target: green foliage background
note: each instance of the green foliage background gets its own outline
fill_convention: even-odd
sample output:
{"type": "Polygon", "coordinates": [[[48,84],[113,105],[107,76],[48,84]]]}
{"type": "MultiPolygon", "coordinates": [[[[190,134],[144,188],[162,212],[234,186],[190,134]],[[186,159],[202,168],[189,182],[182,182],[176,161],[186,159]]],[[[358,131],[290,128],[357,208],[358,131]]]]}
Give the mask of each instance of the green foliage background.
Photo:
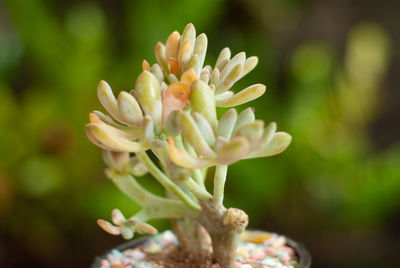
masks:
{"type": "MultiPolygon", "coordinates": [[[[95,255],[122,241],[100,231],[94,222],[98,218],[108,218],[111,210],[116,207],[129,215],[139,208],[120,193],[104,176],[100,150],[86,139],[84,129],[89,111],[101,108],[96,98],[96,85],[102,78],[118,90],[128,90],[133,87],[143,59],[154,62],[153,48],[158,40],[164,41],[172,30],[182,31],[187,22],[193,22],[198,32],[205,32],[210,39],[206,63],[212,64],[223,47],[228,46],[236,53],[244,50],[249,55],[259,55],[260,62],[256,69],[236,86],[237,88],[260,82],[267,85],[267,94],[252,103],[259,118],[277,122],[279,128],[292,134],[293,142],[287,151],[278,157],[239,162],[230,168],[225,204],[244,209],[250,215],[250,226],[284,233],[304,242],[311,250],[315,267],[380,267],[394,265],[400,231],[400,170],[399,117],[392,109],[400,104],[393,90],[399,87],[399,80],[390,80],[390,72],[398,63],[398,52],[394,49],[400,36],[391,34],[394,24],[387,24],[386,15],[390,18],[390,8],[376,10],[366,2],[366,9],[378,19],[372,19],[356,9],[357,1],[348,4],[323,1],[194,0],[190,1],[81,1],[5,0],[0,7],[0,267],[87,267],[95,255]],[[335,16],[332,6],[344,12],[343,18],[335,16]],[[327,23],[330,18],[336,18],[336,22],[327,23]]],[[[159,191],[155,182],[148,176],[142,182],[153,191],[159,191]]],[[[167,222],[156,222],[159,229],[168,228],[167,222]]]]}

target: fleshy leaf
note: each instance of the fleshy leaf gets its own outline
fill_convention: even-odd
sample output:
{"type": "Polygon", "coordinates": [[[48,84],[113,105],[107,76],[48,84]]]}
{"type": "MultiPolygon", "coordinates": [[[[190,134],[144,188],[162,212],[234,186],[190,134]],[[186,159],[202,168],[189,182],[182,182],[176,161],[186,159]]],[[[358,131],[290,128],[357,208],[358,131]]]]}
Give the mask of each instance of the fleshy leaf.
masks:
{"type": "Polygon", "coordinates": [[[92,133],[91,133],[87,127],[86,126],[85,131],[87,136],[89,140],[90,141],[95,145],[103,149],[104,150],[106,150],[109,151],[113,149],[109,147],[107,146],[106,146],[96,139],[92,133]]]}
{"type": "Polygon", "coordinates": [[[284,132],[276,132],[272,138],[272,139],[263,149],[256,153],[252,153],[245,158],[253,158],[266,157],[278,154],[282,152],[287,148],[291,141],[292,137],[288,134],[284,132]]]}
{"type": "Polygon", "coordinates": [[[167,135],[170,136],[174,137],[178,135],[182,132],[182,129],[180,123],[180,111],[178,110],[173,110],[169,115],[165,123],[164,128],[167,135]]]}
{"type": "Polygon", "coordinates": [[[99,111],[94,111],[90,114],[89,115],[89,119],[91,115],[91,114],[95,114],[100,120],[106,123],[115,127],[119,128],[123,127],[122,125],[114,121],[110,116],[103,113],[99,111]]]}
{"type": "Polygon", "coordinates": [[[243,77],[254,69],[258,63],[258,57],[254,56],[247,58],[245,62],[243,71],[240,78],[242,78],[243,77]]]}
{"type": "Polygon", "coordinates": [[[169,60],[170,58],[174,58],[177,59],[179,42],[180,36],[179,32],[175,31],[174,31],[168,38],[166,42],[166,59],[169,60]]]}
{"type": "Polygon", "coordinates": [[[160,66],[158,66],[160,65],[156,63],[150,68],[150,72],[158,79],[160,83],[162,83],[164,79],[164,75],[162,70],[160,66]]]}
{"type": "Polygon", "coordinates": [[[214,84],[214,85],[218,83],[219,81],[220,72],[219,69],[215,68],[211,73],[210,78],[210,84],[214,84]]]}
{"type": "Polygon", "coordinates": [[[231,52],[229,48],[228,47],[224,47],[226,48],[222,49],[217,59],[215,67],[217,69],[220,71],[222,70],[229,61],[231,56],[231,52]]]}
{"type": "Polygon", "coordinates": [[[275,133],[277,129],[277,126],[275,122],[272,122],[266,126],[264,130],[263,136],[259,142],[256,148],[255,147],[256,151],[259,151],[269,144],[274,136],[275,133]]]}
{"type": "Polygon", "coordinates": [[[243,70],[243,64],[238,64],[227,74],[225,78],[220,80],[216,87],[216,94],[219,94],[224,92],[230,89],[235,82],[239,79],[243,70]]]}
{"type": "Polygon", "coordinates": [[[190,96],[190,86],[186,83],[181,82],[177,82],[170,85],[167,89],[163,97],[162,102],[162,120],[164,123],[167,119],[170,113],[175,110],[181,110],[185,107],[190,96]]]}
{"type": "Polygon", "coordinates": [[[193,110],[203,115],[215,129],[217,122],[217,118],[215,104],[214,95],[211,89],[207,84],[200,80],[196,80],[192,85],[190,98],[190,102],[193,110]]]}
{"type": "Polygon", "coordinates": [[[136,95],[145,114],[151,115],[156,129],[159,130],[161,126],[162,107],[161,100],[161,95],[160,84],[156,77],[151,73],[147,71],[143,71],[138,77],[136,83],[136,95]]]}
{"type": "Polygon", "coordinates": [[[179,81],[175,74],[169,74],[168,77],[168,81],[170,84],[179,82],[179,81]]]}
{"type": "Polygon", "coordinates": [[[180,81],[189,85],[189,86],[193,85],[191,84],[197,80],[197,77],[195,71],[191,68],[187,70],[182,74],[181,79],[180,81]]]}
{"type": "Polygon", "coordinates": [[[133,140],[138,138],[143,135],[142,134],[142,130],[136,128],[132,128],[124,126],[116,126],[110,125],[104,122],[94,113],[90,113],[89,116],[90,123],[101,125],[108,130],[116,135],[123,137],[127,139],[131,139],[133,140]]]}
{"type": "Polygon", "coordinates": [[[169,157],[167,157],[165,162],[167,170],[168,170],[168,175],[173,181],[177,183],[181,183],[185,181],[189,178],[191,174],[190,169],[185,168],[178,165],[169,157]]]}
{"type": "Polygon", "coordinates": [[[232,134],[237,118],[237,111],[234,109],[230,109],[223,115],[218,124],[217,132],[217,136],[221,136],[228,140],[229,140],[232,134]]]}
{"type": "Polygon", "coordinates": [[[120,235],[121,233],[119,227],[113,225],[107,221],[100,219],[98,221],[97,219],[97,224],[105,231],[110,234],[115,235],[120,235]]]}
{"type": "Polygon", "coordinates": [[[266,89],[265,85],[260,84],[256,84],[246,88],[234,95],[229,98],[222,100],[217,100],[216,102],[216,106],[219,107],[231,107],[243,104],[244,103],[251,101],[259,97],[264,94],[266,89]]]}
{"type": "Polygon", "coordinates": [[[193,68],[197,76],[200,76],[204,62],[206,54],[207,48],[207,42],[208,44],[207,36],[203,33],[196,38],[193,53],[193,55],[190,61],[189,60],[188,68],[193,68]]]}
{"type": "Polygon", "coordinates": [[[147,147],[140,143],[134,142],[129,140],[124,137],[118,135],[114,132],[110,131],[110,129],[103,125],[90,123],[86,125],[86,129],[95,140],[102,145],[107,149],[114,151],[125,152],[138,152],[143,151],[147,149],[147,147]]]}
{"type": "Polygon", "coordinates": [[[228,165],[238,161],[244,157],[248,152],[250,148],[250,144],[248,140],[244,137],[234,137],[218,151],[217,162],[220,164],[228,165]]]}
{"type": "Polygon", "coordinates": [[[246,59],[246,55],[245,52],[240,52],[231,59],[220,72],[220,81],[226,80],[225,79],[237,65],[242,64],[244,64],[246,59]]]}
{"type": "Polygon", "coordinates": [[[169,138],[168,141],[168,152],[170,157],[175,164],[179,166],[187,168],[192,169],[206,168],[214,165],[215,163],[212,159],[202,158],[196,157],[184,150],[177,148],[175,142],[173,138],[169,138]]]}
{"type": "Polygon", "coordinates": [[[186,66],[192,56],[192,44],[190,40],[185,40],[181,45],[179,49],[178,58],[179,65],[179,69],[182,73],[183,72],[186,70],[186,66]]]}
{"type": "Polygon", "coordinates": [[[207,84],[209,83],[210,75],[210,71],[208,69],[204,68],[201,73],[200,75],[200,79],[206,83],[207,84]]]}
{"type": "Polygon", "coordinates": [[[246,124],[239,128],[236,132],[234,136],[242,136],[247,138],[250,144],[250,146],[253,146],[259,142],[262,137],[264,130],[263,131],[264,126],[264,122],[261,120],[256,120],[256,121],[249,123],[246,124]]]}
{"type": "Polygon", "coordinates": [[[170,58],[169,60],[168,58],[168,67],[170,71],[171,74],[177,75],[177,74],[179,70],[179,65],[178,60],[174,58],[170,58]]]}
{"type": "Polygon", "coordinates": [[[150,65],[147,60],[143,60],[142,63],[142,70],[145,71],[149,71],[150,69],[150,65]]]}
{"type": "Polygon", "coordinates": [[[152,118],[148,115],[147,114],[144,118],[143,122],[143,126],[144,136],[147,140],[151,140],[154,139],[155,135],[154,134],[154,126],[152,118]]]}
{"type": "Polygon", "coordinates": [[[226,91],[220,94],[216,95],[215,94],[215,98],[216,102],[221,101],[223,101],[230,98],[230,97],[234,95],[234,92],[232,91],[226,91]]]}
{"type": "Polygon", "coordinates": [[[124,229],[123,227],[121,234],[124,239],[128,240],[133,238],[134,236],[134,231],[129,227],[125,227],[124,229]]]}
{"type": "Polygon", "coordinates": [[[241,112],[239,113],[236,124],[234,130],[234,132],[242,126],[242,125],[255,121],[255,119],[254,108],[250,107],[248,107],[241,112]]]}
{"type": "Polygon", "coordinates": [[[204,138],[210,146],[214,144],[215,140],[215,135],[211,126],[204,116],[199,113],[195,112],[193,113],[193,117],[196,122],[204,138]]]}
{"type": "Polygon", "coordinates": [[[123,120],[127,125],[131,125],[137,127],[141,127],[143,118],[143,114],[139,104],[134,97],[130,94],[124,91],[121,91],[118,97],[118,106],[121,117],[123,120]]]}
{"type": "Polygon", "coordinates": [[[98,84],[97,91],[98,99],[102,105],[111,116],[117,120],[121,122],[122,121],[119,113],[118,104],[116,99],[111,88],[108,83],[103,80],[98,84]]]}
{"type": "Polygon", "coordinates": [[[157,233],[158,233],[157,229],[149,224],[141,222],[140,222],[135,225],[136,232],[137,230],[139,234],[140,233],[149,234],[153,235],[157,233]]]}
{"type": "Polygon", "coordinates": [[[112,222],[117,225],[122,225],[126,220],[126,218],[125,218],[120,210],[116,208],[117,209],[113,209],[111,214],[112,216],[112,222]]]}
{"type": "Polygon", "coordinates": [[[226,138],[225,140],[225,138],[221,136],[217,136],[214,144],[214,150],[218,153],[224,145],[225,146],[228,142],[226,138]]]}
{"type": "Polygon", "coordinates": [[[215,156],[215,154],[212,150],[203,136],[197,125],[194,120],[189,114],[185,112],[181,112],[180,124],[182,129],[182,132],[184,137],[196,151],[199,155],[204,157],[211,158],[215,156]]]}
{"type": "Polygon", "coordinates": [[[156,59],[159,65],[164,71],[167,75],[169,72],[166,56],[166,50],[164,45],[160,42],[158,42],[155,48],[155,53],[156,59]]]}
{"type": "Polygon", "coordinates": [[[180,41],[180,46],[187,40],[189,40],[191,44],[191,51],[193,51],[195,43],[196,37],[196,30],[193,24],[192,23],[188,23],[190,24],[187,24],[182,34],[180,41]]]}

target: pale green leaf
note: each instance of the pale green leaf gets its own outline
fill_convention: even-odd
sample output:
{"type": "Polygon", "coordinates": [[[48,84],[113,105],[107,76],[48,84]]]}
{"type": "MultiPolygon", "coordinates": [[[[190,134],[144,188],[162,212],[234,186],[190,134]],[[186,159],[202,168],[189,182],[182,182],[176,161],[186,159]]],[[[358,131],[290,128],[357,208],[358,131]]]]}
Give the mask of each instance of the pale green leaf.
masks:
{"type": "Polygon", "coordinates": [[[172,160],[176,165],[190,169],[195,169],[206,168],[215,165],[215,161],[211,159],[203,158],[201,158],[194,156],[185,150],[177,148],[173,139],[174,138],[169,138],[168,141],[168,146],[169,144],[168,151],[169,155],[172,160]]]}
{"type": "Polygon", "coordinates": [[[160,84],[156,77],[151,73],[147,71],[143,71],[137,79],[135,89],[137,98],[139,101],[144,113],[151,116],[155,127],[158,131],[161,127],[162,108],[161,99],[161,95],[160,84]]]}
{"type": "Polygon", "coordinates": [[[113,209],[111,214],[112,216],[112,222],[117,225],[122,225],[126,220],[126,219],[120,210],[116,208],[117,209],[113,209]]]}
{"type": "Polygon", "coordinates": [[[244,137],[235,137],[232,139],[220,149],[218,153],[217,160],[218,164],[224,165],[228,165],[238,161],[244,157],[248,152],[250,148],[250,145],[248,140],[244,137]]]}
{"type": "Polygon", "coordinates": [[[215,103],[214,95],[211,89],[207,84],[200,80],[196,80],[192,85],[191,89],[190,102],[193,110],[203,115],[211,125],[215,128],[217,123],[217,119],[215,103]]]}
{"type": "Polygon", "coordinates": [[[227,47],[225,47],[225,48],[220,51],[222,52],[220,52],[216,62],[215,69],[219,69],[217,70],[221,71],[229,61],[231,56],[231,52],[229,48],[227,47]]]}
{"type": "Polygon", "coordinates": [[[130,94],[124,91],[121,91],[118,97],[118,106],[121,117],[125,124],[137,127],[141,127],[143,118],[143,114],[139,104],[134,97],[130,94]]]}
{"type": "Polygon", "coordinates": [[[264,122],[261,120],[256,120],[256,121],[249,123],[246,124],[239,128],[234,135],[234,137],[241,136],[246,137],[249,142],[251,147],[258,143],[262,137],[263,135],[264,129],[264,122]]]}
{"type": "Polygon", "coordinates": [[[206,54],[207,48],[207,42],[208,44],[207,36],[203,33],[196,38],[192,59],[189,62],[187,69],[193,68],[197,76],[200,76],[204,62],[206,54]]]}
{"type": "Polygon", "coordinates": [[[254,108],[250,107],[248,107],[241,112],[239,113],[236,124],[234,130],[235,133],[237,129],[238,129],[245,124],[255,121],[255,119],[254,108]]]}
{"type": "Polygon", "coordinates": [[[282,152],[288,147],[290,143],[292,138],[288,133],[282,132],[276,132],[272,138],[272,139],[263,149],[256,153],[252,153],[245,158],[256,158],[272,156],[278,154],[282,152]]]}
{"type": "Polygon", "coordinates": [[[215,154],[206,141],[194,120],[189,114],[185,112],[181,112],[181,123],[182,133],[184,137],[196,151],[199,155],[204,157],[211,158],[215,156],[215,154]]]}
{"type": "Polygon", "coordinates": [[[244,103],[251,101],[259,97],[264,94],[266,89],[265,85],[259,84],[255,84],[244,89],[238,93],[226,99],[216,101],[216,106],[219,107],[231,107],[243,104],[244,103]]]}
{"type": "Polygon", "coordinates": [[[90,136],[94,138],[96,142],[103,146],[107,149],[114,151],[123,152],[136,152],[143,151],[148,148],[141,143],[131,141],[125,137],[120,135],[116,132],[115,132],[103,125],[98,124],[94,123],[86,124],[86,129],[90,136]]]}
{"type": "Polygon", "coordinates": [[[193,117],[201,132],[204,138],[211,147],[214,144],[215,140],[215,135],[211,126],[204,116],[199,113],[195,112],[193,113],[193,117]]]}
{"type": "Polygon", "coordinates": [[[234,109],[230,109],[225,113],[219,121],[217,131],[217,136],[221,136],[228,140],[229,140],[232,134],[237,118],[237,111],[234,109]]]}
{"type": "Polygon", "coordinates": [[[230,89],[233,85],[240,77],[243,70],[243,64],[237,64],[225,77],[220,80],[216,87],[215,93],[218,94],[222,93],[230,89]]]}

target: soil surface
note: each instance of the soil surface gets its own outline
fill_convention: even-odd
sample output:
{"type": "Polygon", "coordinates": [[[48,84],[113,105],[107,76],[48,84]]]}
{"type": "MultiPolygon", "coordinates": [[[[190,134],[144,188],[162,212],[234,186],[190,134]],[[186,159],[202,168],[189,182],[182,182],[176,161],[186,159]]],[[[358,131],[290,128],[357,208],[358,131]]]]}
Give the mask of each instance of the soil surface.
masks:
{"type": "Polygon", "coordinates": [[[212,256],[211,252],[203,251],[198,254],[187,254],[179,247],[171,246],[170,253],[157,253],[148,255],[145,260],[152,264],[156,268],[160,267],[169,268],[220,268],[220,265],[215,263],[212,256]]]}
{"type": "MultiPolygon", "coordinates": [[[[213,258],[211,247],[208,249],[197,254],[186,254],[180,247],[175,235],[170,231],[167,231],[151,237],[142,244],[134,248],[129,248],[122,251],[115,249],[111,250],[106,256],[100,260],[100,268],[201,268],[220,268],[213,258]]],[[[245,232],[241,239],[236,254],[235,262],[232,268],[296,268],[298,265],[298,257],[293,248],[289,247],[286,243],[286,238],[273,233],[259,232],[245,232]]]]}

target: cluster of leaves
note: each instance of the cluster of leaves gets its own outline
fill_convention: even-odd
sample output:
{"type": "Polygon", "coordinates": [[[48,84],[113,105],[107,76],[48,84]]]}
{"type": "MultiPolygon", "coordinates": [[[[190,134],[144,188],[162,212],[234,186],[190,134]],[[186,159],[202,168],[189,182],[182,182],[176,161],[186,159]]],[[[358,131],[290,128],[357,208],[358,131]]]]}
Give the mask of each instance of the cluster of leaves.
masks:
{"type": "MultiPolygon", "coordinates": [[[[92,3],[62,3],[62,9],[45,1],[5,0],[3,13],[5,21],[0,39],[0,200],[0,211],[2,235],[26,243],[23,247],[34,250],[36,258],[48,261],[56,255],[60,245],[73,239],[72,233],[86,241],[95,241],[93,234],[93,219],[116,206],[126,213],[139,209],[105,181],[99,179],[103,165],[96,149],[86,139],[82,130],[88,108],[99,109],[93,97],[92,86],[104,77],[116,87],[123,88],[131,74],[139,71],[138,63],[143,57],[150,58],[152,54],[152,45],[164,34],[178,26],[183,26],[189,17],[214,40],[208,50],[208,58],[217,57],[217,49],[222,39],[236,50],[242,46],[259,55],[263,62],[262,72],[257,69],[251,73],[252,79],[268,81],[269,97],[253,102],[259,118],[272,118],[297,138],[283,157],[265,160],[242,161],[230,168],[230,188],[225,197],[225,203],[244,208],[252,218],[253,224],[265,227],[262,215],[269,214],[268,224],[272,218],[293,232],[310,228],[312,233],[326,233],[329,228],[342,228],[343,223],[350,224],[350,228],[358,228],[385,221],[399,211],[399,151],[395,144],[395,131],[387,132],[387,123],[376,127],[375,120],[382,117],[379,112],[385,97],[382,81],[385,77],[390,59],[390,41],[386,32],[375,25],[364,25],[349,32],[344,58],[339,57],[335,47],[321,40],[306,40],[286,53],[291,68],[281,70],[283,57],[277,57],[281,48],[275,41],[296,28],[296,16],[303,16],[300,3],[287,5],[287,2],[243,2],[241,8],[258,17],[263,25],[226,23],[229,19],[224,11],[228,6],[220,1],[169,1],[167,6],[159,2],[120,2],[120,9],[92,3]],[[378,133],[385,135],[378,151],[374,145],[378,133]],[[118,10],[126,10],[122,20],[115,20],[118,10]],[[38,247],[28,241],[39,241],[48,247],[38,247]],[[225,22],[222,34],[216,20],[225,22]],[[238,199],[244,192],[253,197],[238,199]],[[277,81],[277,73],[283,74],[283,80],[277,81]],[[171,11],[185,16],[171,16],[171,11]],[[297,213],[301,205],[303,213],[297,213]]],[[[140,181],[151,191],[159,193],[156,183],[146,178],[140,181]]],[[[148,171],[141,164],[138,168],[138,174],[148,171]]],[[[65,250],[59,250],[60,258],[66,254],[65,250]]],[[[385,114],[385,118],[393,118],[393,114],[385,114]]],[[[165,227],[158,220],[157,227],[165,227]]],[[[132,159],[132,168],[138,160],[132,159]]]]}
{"type": "MultiPolygon", "coordinates": [[[[108,169],[120,172],[129,172],[138,177],[144,166],[155,174],[155,167],[149,164],[143,153],[150,149],[159,160],[164,174],[158,180],[166,189],[181,198],[183,202],[191,208],[198,209],[198,202],[187,197],[184,191],[190,191],[205,198],[210,195],[204,187],[204,178],[208,168],[214,166],[226,166],[243,159],[271,156],[281,152],[290,144],[291,136],[284,132],[277,132],[275,122],[264,126],[264,121],[255,119],[254,109],[248,107],[239,114],[234,108],[230,109],[218,120],[217,115],[217,107],[231,107],[246,103],[259,97],[265,92],[266,87],[261,84],[252,85],[235,94],[231,89],[234,84],[253,69],[258,61],[257,57],[246,58],[244,51],[231,58],[230,48],[223,49],[219,55],[214,68],[208,65],[203,67],[207,48],[207,38],[205,34],[196,35],[196,30],[192,24],[188,24],[181,35],[175,31],[168,38],[165,45],[159,42],[155,49],[157,63],[150,65],[145,59],[142,64],[143,71],[136,80],[135,89],[130,92],[121,91],[116,99],[110,86],[104,81],[99,82],[98,97],[103,106],[112,117],[96,111],[90,114],[90,123],[86,125],[87,135],[92,142],[103,149],[108,169]],[[130,157],[130,153],[137,154],[130,157]]],[[[214,192],[214,198],[222,201],[224,182],[214,192]]],[[[153,174],[156,178],[161,175],[153,174]]],[[[154,202],[149,198],[149,203],[154,202]]]]}

